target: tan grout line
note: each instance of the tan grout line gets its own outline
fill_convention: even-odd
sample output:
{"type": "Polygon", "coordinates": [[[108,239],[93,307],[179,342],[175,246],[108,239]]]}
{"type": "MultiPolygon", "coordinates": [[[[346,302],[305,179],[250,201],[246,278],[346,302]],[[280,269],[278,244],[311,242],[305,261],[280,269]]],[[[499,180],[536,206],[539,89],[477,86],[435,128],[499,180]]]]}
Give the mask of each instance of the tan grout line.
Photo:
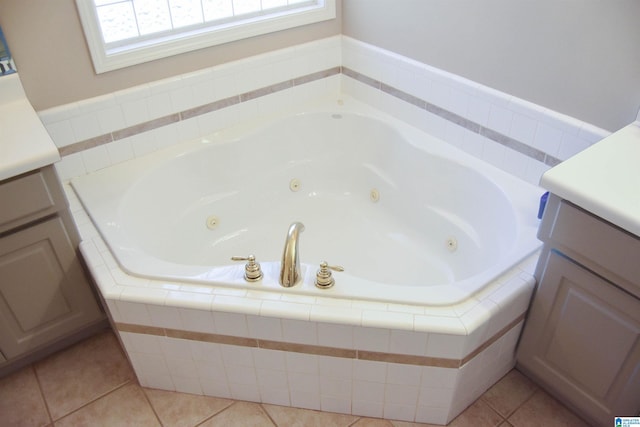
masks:
{"type": "Polygon", "coordinates": [[[165,426],[156,410],[155,406],[152,403],[147,394],[145,387],[142,387],[136,377],[135,381],[142,391],[144,397],[150,407],[156,418],[161,426],[165,426]]]}
{"type": "Polygon", "coordinates": [[[30,366],[36,379],[40,393],[40,395],[45,405],[45,409],[46,409],[49,420],[53,425],[54,421],[52,416],[50,409],[42,387],[41,382],[34,364],[31,364],[30,366]]]}
{"type": "Polygon", "coordinates": [[[116,386],[110,390],[105,392],[90,400],[89,400],[78,407],[66,413],[53,421],[54,423],[59,421],[81,410],[103,398],[121,389],[136,380],[130,379],[116,386]]]}
{"type": "Polygon", "coordinates": [[[268,411],[264,408],[263,403],[263,402],[258,403],[258,404],[261,410],[267,417],[273,425],[275,427],[280,427],[276,421],[272,418],[268,411]]]}

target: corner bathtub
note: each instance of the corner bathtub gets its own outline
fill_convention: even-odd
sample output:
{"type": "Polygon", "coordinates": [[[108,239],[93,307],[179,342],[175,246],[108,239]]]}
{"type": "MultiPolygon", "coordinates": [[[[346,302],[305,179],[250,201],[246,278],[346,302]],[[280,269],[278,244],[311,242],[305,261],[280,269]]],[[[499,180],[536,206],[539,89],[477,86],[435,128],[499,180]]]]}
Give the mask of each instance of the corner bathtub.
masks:
{"type": "MultiPolygon", "coordinates": [[[[531,257],[541,245],[535,237],[537,204],[542,191],[466,154],[433,137],[355,101],[341,102],[266,122],[255,121],[73,179],[71,183],[98,233],[81,245],[140,381],[153,387],[340,412],[424,422],[447,422],[513,365],[513,348],[532,289],[531,257]],[[169,342],[197,342],[229,348],[274,351],[288,358],[303,355],[350,361],[348,396],[333,385],[334,395],[323,394],[316,360],[308,367],[318,375],[318,393],[295,390],[295,369],[283,368],[289,381],[262,391],[256,354],[255,378],[234,380],[234,356],[217,367],[226,373],[223,386],[203,385],[202,372],[191,377],[168,362],[177,350],[166,354],[168,344],[156,343],[166,371],[149,370],[148,337],[169,342]],[[383,399],[358,397],[355,374],[363,361],[380,363],[387,369],[431,369],[457,372],[445,386],[449,400],[443,399],[441,388],[435,403],[423,398],[435,383],[420,371],[416,397],[398,403],[387,391],[393,384],[386,383],[383,399]],[[303,281],[292,288],[283,288],[278,283],[280,261],[288,227],[297,220],[306,226],[298,241],[303,281]],[[490,377],[462,386],[464,368],[498,345],[490,377]],[[315,288],[316,271],[322,261],[343,266],[346,271],[333,274],[337,284],[328,290],[315,288]],[[254,254],[264,273],[262,280],[251,283],[244,279],[244,262],[232,262],[230,257],[254,254]],[[188,310],[211,317],[211,325],[188,326],[188,310]],[[338,326],[349,329],[345,338],[319,333],[320,328],[331,330],[338,326]],[[310,333],[293,333],[293,327],[310,333]],[[287,391],[273,394],[273,387],[287,391]]],[[[193,359],[196,372],[200,365],[186,346],[179,357],[193,359]]],[[[378,381],[367,377],[356,381],[378,381]]]]}

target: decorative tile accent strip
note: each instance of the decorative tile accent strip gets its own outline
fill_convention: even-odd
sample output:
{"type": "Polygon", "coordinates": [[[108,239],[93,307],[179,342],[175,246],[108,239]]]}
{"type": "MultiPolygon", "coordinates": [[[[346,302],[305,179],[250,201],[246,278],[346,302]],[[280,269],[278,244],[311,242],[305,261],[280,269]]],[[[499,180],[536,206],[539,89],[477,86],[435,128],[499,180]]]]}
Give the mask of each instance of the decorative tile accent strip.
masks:
{"type": "Polygon", "coordinates": [[[162,117],[72,144],[59,149],[61,156],[65,156],[175,123],[265,96],[297,86],[339,74],[342,74],[433,114],[475,133],[487,138],[517,152],[551,166],[559,164],[560,160],[526,144],[470,120],[452,112],[415,96],[345,67],[334,67],[329,69],[313,73],[237,95],[196,107],[177,113],[162,117]]]}
{"type": "Polygon", "coordinates": [[[523,321],[525,317],[524,312],[505,327],[462,359],[454,359],[380,352],[293,343],[233,336],[189,331],[116,322],[115,326],[118,331],[175,338],[196,341],[240,346],[315,355],[393,363],[420,366],[427,366],[443,368],[459,368],[471,360],[523,321]]]}
{"type": "Polygon", "coordinates": [[[554,166],[562,161],[530,146],[456,114],[438,106],[430,103],[413,95],[388,85],[346,67],[342,67],[342,74],[411,104],[425,110],[466,129],[485,137],[504,146],[536,160],[540,161],[550,166],[554,166]]]}
{"type": "Polygon", "coordinates": [[[65,156],[92,148],[152,130],[184,120],[198,116],[268,95],[300,85],[336,75],[341,74],[341,67],[334,67],[329,69],[313,73],[251,91],[238,95],[215,101],[211,103],[192,108],[181,112],[162,117],[85,140],[74,143],[59,149],[60,155],[65,156]]]}

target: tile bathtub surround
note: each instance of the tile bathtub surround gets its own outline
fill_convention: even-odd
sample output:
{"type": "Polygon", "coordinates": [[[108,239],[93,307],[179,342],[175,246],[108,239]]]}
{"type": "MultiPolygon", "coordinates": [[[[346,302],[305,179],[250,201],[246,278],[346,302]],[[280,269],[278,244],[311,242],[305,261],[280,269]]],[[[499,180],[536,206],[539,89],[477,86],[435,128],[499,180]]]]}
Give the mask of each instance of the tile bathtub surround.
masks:
{"type": "MultiPolygon", "coordinates": [[[[15,427],[27,426],[114,425],[135,425],[183,427],[233,425],[275,427],[309,426],[360,427],[430,427],[430,424],[418,424],[271,405],[159,390],[140,386],[135,379],[113,334],[108,330],[51,356],[57,363],[50,364],[48,358],[0,380],[0,424],[15,427]],[[72,389],[77,382],[76,373],[94,369],[95,375],[84,379],[88,389],[108,390],[102,394],[88,395],[71,405],[64,405],[67,409],[57,417],[53,416],[48,405],[51,400],[50,390],[44,388],[40,377],[43,372],[43,366],[47,366],[44,372],[58,377],[58,387],[62,390],[72,389]],[[96,352],[119,356],[114,360],[123,360],[128,374],[123,382],[108,374],[109,366],[101,365],[98,369],[90,368],[96,352]]],[[[549,396],[516,370],[512,370],[449,425],[453,427],[474,427],[505,426],[505,420],[515,427],[542,425],[549,427],[586,425],[580,419],[549,396]]]]}
{"type": "Polygon", "coordinates": [[[40,112],[40,116],[64,158],[56,167],[63,180],[114,164],[184,140],[203,136],[213,131],[259,115],[260,107],[247,102],[261,99],[263,113],[313,97],[343,92],[390,113],[503,169],[535,184],[545,170],[596,142],[609,132],[396,54],[343,36],[337,36],[246,59],[40,112]],[[266,101],[276,94],[282,94],[279,102],[266,101]],[[365,91],[354,82],[371,90],[365,91]],[[405,105],[399,108],[397,102],[405,105]]]}
{"type": "Polygon", "coordinates": [[[117,328],[141,384],[156,388],[365,416],[444,424],[469,405],[514,365],[514,349],[533,286],[533,270],[537,253],[469,300],[452,307],[433,307],[303,296],[283,292],[264,292],[257,289],[237,289],[143,279],[124,274],[70,190],[71,209],[82,234],[81,251],[105,301],[110,316],[117,328]],[[341,386],[324,382],[329,376],[352,381],[341,386]]]}

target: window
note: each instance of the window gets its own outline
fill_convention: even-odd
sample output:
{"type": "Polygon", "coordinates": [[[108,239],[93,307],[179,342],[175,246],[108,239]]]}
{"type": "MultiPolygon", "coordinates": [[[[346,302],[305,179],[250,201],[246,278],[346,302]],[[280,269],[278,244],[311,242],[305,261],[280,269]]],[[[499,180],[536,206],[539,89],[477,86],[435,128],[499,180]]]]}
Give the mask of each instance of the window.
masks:
{"type": "Polygon", "coordinates": [[[76,0],[78,9],[96,71],[100,73],[193,50],[294,27],[335,18],[335,0],[76,0]]]}

